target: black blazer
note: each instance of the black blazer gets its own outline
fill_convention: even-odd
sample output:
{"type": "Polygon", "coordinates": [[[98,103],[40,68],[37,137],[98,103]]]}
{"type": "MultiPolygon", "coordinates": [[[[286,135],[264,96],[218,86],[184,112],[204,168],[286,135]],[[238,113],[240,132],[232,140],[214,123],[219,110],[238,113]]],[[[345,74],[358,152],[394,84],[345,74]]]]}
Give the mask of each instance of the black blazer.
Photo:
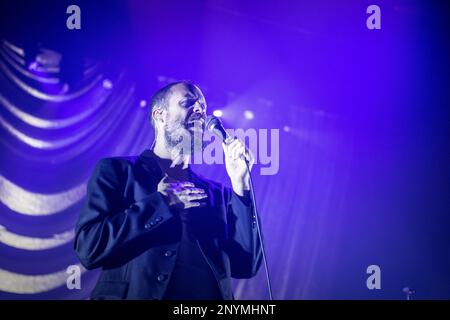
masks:
{"type": "MultiPolygon", "coordinates": [[[[157,186],[163,175],[152,151],[146,150],[138,157],[128,157],[106,158],[99,161],[88,183],[87,196],[75,229],[74,248],[81,262],[87,269],[102,268],[102,273],[91,295],[91,299],[162,299],[175,263],[181,236],[181,223],[167,205],[161,194],[157,192],[157,186]]],[[[203,255],[213,271],[224,299],[231,300],[233,296],[230,278],[249,278],[255,276],[260,266],[262,255],[251,203],[245,198],[241,198],[228,188],[193,174],[195,185],[207,191],[209,204],[205,207],[187,209],[196,211],[194,232],[203,255]]]]}

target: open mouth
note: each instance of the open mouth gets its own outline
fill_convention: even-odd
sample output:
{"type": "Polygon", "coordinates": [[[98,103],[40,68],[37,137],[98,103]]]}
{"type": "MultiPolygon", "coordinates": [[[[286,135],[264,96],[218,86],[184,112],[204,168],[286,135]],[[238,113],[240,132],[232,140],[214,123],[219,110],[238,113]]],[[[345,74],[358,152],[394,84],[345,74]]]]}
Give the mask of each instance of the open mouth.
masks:
{"type": "Polygon", "coordinates": [[[186,128],[190,130],[203,130],[205,121],[203,117],[201,115],[195,116],[197,115],[192,115],[186,122],[186,128]]]}

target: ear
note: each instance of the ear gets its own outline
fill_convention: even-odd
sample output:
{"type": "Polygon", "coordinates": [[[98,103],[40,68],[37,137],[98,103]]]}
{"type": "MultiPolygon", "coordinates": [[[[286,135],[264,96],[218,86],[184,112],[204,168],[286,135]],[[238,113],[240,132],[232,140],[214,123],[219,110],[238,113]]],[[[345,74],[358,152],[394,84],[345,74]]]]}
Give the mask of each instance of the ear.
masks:
{"type": "Polygon", "coordinates": [[[161,108],[157,108],[152,111],[152,119],[153,119],[155,123],[159,121],[165,122],[164,121],[162,116],[163,110],[161,108]]]}

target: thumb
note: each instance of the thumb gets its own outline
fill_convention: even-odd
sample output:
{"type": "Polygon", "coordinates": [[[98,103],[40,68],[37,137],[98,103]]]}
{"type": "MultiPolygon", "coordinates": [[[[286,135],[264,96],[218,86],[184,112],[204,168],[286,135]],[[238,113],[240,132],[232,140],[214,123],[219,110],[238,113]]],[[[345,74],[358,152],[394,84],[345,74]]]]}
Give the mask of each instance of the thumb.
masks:
{"type": "Polygon", "coordinates": [[[223,142],[222,141],[222,146],[224,150],[224,153],[226,157],[229,157],[228,148],[228,146],[223,142]]]}
{"type": "Polygon", "coordinates": [[[161,178],[160,182],[167,182],[168,178],[169,178],[167,173],[164,173],[164,175],[162,179],[161,178]]]}

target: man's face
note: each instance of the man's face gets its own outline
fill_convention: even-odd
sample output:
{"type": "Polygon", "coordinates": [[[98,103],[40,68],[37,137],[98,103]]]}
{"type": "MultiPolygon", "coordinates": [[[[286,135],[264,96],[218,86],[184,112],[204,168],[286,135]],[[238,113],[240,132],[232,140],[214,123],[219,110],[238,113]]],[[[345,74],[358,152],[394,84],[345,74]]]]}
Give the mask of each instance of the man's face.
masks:
{"type": "Polygon", "coordinates": [[[172,147],[176,146],[185,148],[194,146],[194,150],[200,150],[202,145],[204,125],[206,114],[206,103],[203,95],[199,88],[193,85],[185,84],[179,84],[172,87],[167,100],[168,105],[164,114],[164,135],[167,143],[172,147]]]}

